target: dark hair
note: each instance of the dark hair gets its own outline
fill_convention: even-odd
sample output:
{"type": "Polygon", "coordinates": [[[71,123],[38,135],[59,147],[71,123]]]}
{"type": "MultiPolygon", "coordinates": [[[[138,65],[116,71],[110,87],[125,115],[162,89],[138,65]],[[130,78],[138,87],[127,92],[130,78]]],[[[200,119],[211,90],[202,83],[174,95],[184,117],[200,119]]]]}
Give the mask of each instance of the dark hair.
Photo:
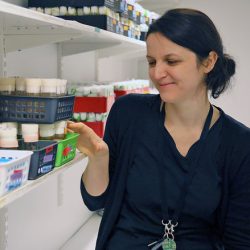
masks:
{"type": "Polygon", "coordinates": [[[209,54],[209,52],[214,51],[217,53],[218,57],[217,61],[212,71],[209,72],[206,77],[206,82],[208,90],[211,90],[211,94],[213,98],[216,98],[228,87],[231,76],[233,76],[235,72],[235,61],[228,55],[223,53],[223,47],[221,38],[214,24],[208,16],[200,11],[192,9],[173,9],[168,11],[162,16],[150,25],[146,38],[152,33],[159,32],[167,38],[177,44],[190,50],[195,53],[199,61],[202,62],[209,54]]]}

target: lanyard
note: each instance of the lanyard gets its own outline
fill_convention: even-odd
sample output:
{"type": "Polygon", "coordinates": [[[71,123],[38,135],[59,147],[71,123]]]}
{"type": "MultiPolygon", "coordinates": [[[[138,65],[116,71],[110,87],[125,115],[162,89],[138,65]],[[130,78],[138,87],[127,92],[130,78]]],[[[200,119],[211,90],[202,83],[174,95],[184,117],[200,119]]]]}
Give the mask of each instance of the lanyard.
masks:
{"type": "MultiPolygon", "coordinates": [[[[180,215],[183,209],[185,204],[185,200],[188,193],[188,190],[192,182],[194,176],[198,167],[198,163],[201,155],[201,153],[205,144],[205,139],[209,131],[209,127],[212,119],[213,113],[213,108],[210,103],[210,107],[203,129],[200,138],[199,143],[194,160],[192,162],[192,168],[188,176],[185,180],[184,184],[181,190],[179,200],[178,198],[178,203],[176,208],[170,216],[169,209],[167,203],[167,197],[165,191],[164,193],[165,188],[164,175],[164,167],[161,165],[164,161],[163,157],[163,153],[159,158],[160,161],[158,170],[160,183],[161,201],[162,219],[162,223],[165,227],[165,236],[170,237],[174,239],[173,230],[175,226],[177,226],[180,215]]],[[[162,124],[162,119],[160,119],[159,125],[166,133],[165,128],[162,124]]],[[[159,142],[159,151],[162,148],[159,142]]],[[[159,138],[159,141],[162,139],[163,138],[159,138]]],[[[169,148],[170,146],[168,142],[169,148]]]]}

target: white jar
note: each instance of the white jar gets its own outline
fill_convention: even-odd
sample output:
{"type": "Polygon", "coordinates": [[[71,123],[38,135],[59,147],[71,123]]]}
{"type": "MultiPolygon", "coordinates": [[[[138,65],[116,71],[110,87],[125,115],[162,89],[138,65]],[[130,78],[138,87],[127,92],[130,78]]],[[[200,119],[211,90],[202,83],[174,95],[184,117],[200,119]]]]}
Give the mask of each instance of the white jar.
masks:
{"type": "Polygon", "coordinates": [[[18,148],[17,133],[17,129],[13,127],[12,128],[8,128],[9,127],[5,128],[0,128],[0,147],[5,148],[18,148]]]}
{"type": "Polygon", "coordinates": [[[27,78],[25,79],[26,85],[26,92],[28,96],[40,96],[41,90],[41,79],[37,78],[27,78]]]}
{"type": "Polygon", "coordinates": [[[67,93],[67,80],[63,79],[56,79],[57,81],[57,95],[60,96],[65,96],[67,93]]]}
{"type": "Polygon", "coordinates": [[[37,142],[38,140],[38,124],[22,124],[22,136],[24,140],[24,142],[37,142]]]}
{"type": "Polygon", "coordinates": [[[41,82],[41,95],[44,96],[57,96],[58,80],[59,79],[42,79],[41,82]]]}
{"type": "Polygon", "coordinates": [[[59,121],[54,124],[55,126],[55,138],[58,139],[64,139],[65,135],[66,125],[67,127],[67,121],[59,121]]]}
{"type": "Polygon", "coordinates": [[[40,124],[39,127],[39,136],[40,140],[53,140],[55,136],[55,125],[53,124],[40,124]]]}
{"type": "Polygon", "coordinates": [[[11,95],[15,94],[15,87],[16,81],[15,77],[10,77],[8,78],[0,78],[0,94],[7,95],[11,95]]]}
{"type": "Polygon", "coordinates": [[[66,16],[68,14],[68,10],[66,6],[60,6],[59,11],[60,16],[66,16]]]}
{"type": "Polygon", "coordinates": [[[26,93],[26,79],[22,77],[17,77],[16,80],[16,94],[19,95],[25,95],[26,93]]]}

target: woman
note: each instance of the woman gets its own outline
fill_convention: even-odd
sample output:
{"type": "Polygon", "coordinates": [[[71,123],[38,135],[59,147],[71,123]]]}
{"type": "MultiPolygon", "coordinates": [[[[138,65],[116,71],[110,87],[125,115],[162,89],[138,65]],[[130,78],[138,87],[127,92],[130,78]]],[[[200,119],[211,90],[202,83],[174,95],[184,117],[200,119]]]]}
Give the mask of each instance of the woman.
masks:
{"type": "Polygon", "coordinates": [[[130,95],[120,98],[113,106],[109,116],[103,141],[90,129],[79,123],[69,123],[69,129],[81,133],[77,148],[89,156],[89,163],[82,177],[81,190],[83,199],[90,210],[105,208],[103,217],[99,231],[96,249],[122,250],[127,249],[139,250],[150,249],[207,250],[217,249],[236,250],[250,249],[250,132],[248,128],[224,113],[221,109],[210,104],[208,97],[208,91],[215,99],[227,88],[230,78],[235,72],[235,62],[229,56],[224,54],[221,39],[212,21],[202,12],[190,9],[174,9],[167,12],[150,26],[147,36],[147,58],[149,66],[149,75],[160,95],[130,95]]]}

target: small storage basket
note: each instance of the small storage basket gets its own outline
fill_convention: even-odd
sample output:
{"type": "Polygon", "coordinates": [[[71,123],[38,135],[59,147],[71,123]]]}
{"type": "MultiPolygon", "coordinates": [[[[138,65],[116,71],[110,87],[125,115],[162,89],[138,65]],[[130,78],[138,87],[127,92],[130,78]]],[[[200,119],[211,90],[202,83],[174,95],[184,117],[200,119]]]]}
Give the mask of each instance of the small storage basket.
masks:
{"type": "Polygon", "coordinates": [[[75,158],[77,141],[79,134],[75,133],[67,133],[66,136],[67,137],[63,140],[59,141],[58,145],[56,158],[56,162],[55,166],[58,167],[59,167],[75,158]]]}
{"type": "Polygon", "coordinates": [[[30,163],[31,156],[33,153],[32,151],[28,151],[8,150],[0,150],[0,196],[1,196],[10,191],[16,188],[21,186],[27,181],[30,163]]]}
{"type": "Polygon", "coordinates": [[[35,123],[53,123],[57,121],[62,120],[68,119],[72,117],[74,104],[74,96],[54,97],[40,97],[18,96],[14,96],[0,95],[0,122],[12,122],[35,123]]]}
{"type": "Polygon", "coordinates": [[[19,149],[22,150],[32,150],[33,152],[32,156],[31,157],[31,161],[29,171],[28,180],[32,180],[36,179],[53,170],[55,165],[56,156],[57,150],[57,142],[55,141],[43,141],[43,140],[36,142],[30,143],[26,143],[22,140],[19,140],[19,149]]]}

